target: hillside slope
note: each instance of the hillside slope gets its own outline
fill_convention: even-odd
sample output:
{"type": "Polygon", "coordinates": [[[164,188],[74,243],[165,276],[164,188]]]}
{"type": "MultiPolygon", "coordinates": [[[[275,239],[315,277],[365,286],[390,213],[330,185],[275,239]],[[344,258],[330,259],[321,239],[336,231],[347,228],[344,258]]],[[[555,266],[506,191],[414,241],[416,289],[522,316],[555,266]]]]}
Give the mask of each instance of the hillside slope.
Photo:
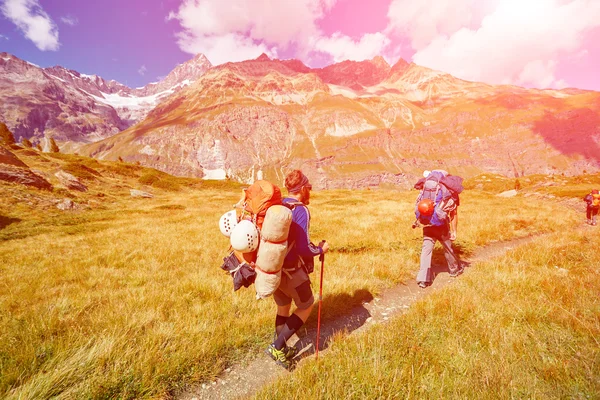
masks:
{"type": "Polygon", "coordinates": [[[264,55],[255,60],[225,64],[210,70],[203,77],[156,108],[140,123],[119,134],[89,146],[82,150],[86,154],[103,159],[123,158],[179,175],[219,178],[229,177],[243,181],[250,181],[258,176],[274,179],[281,178],[286,169],[297,167],[307,171],[321,188],[362,187],[388,183],[405,186],[423,170],[439,167],[467,177],[486,172],[514,177],[537,173],[562,173],[573,175],[600,170],[600,93],[575,90],[537,90],[508,86],[494,86],[466,81],[401,60],[391,67],[379,58],[359,63],[345,62],[319,70],[311,70],[299,62],[272,60],[264,55]]]}

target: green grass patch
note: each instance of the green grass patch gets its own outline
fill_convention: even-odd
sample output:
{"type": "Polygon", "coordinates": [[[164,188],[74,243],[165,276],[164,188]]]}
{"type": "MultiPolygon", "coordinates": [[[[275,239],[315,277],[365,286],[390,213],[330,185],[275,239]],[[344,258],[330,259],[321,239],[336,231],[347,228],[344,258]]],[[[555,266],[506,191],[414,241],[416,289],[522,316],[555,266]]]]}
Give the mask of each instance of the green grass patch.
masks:
{"type": "Polygon", "coordinates": [[[61,167],[62,169],[78,178],[85,180],[93,180],[102,175],[99,172],[87,166],[77,162],[69,162],[61,167]]]}
{"type": "Polygon", "coordinates": [[[158,206],[153,209],[160,210],[170,210],[174,211],[179,210],[185,210],[187,206],[175,204],[168,204],[166,205],[158,206]]]}

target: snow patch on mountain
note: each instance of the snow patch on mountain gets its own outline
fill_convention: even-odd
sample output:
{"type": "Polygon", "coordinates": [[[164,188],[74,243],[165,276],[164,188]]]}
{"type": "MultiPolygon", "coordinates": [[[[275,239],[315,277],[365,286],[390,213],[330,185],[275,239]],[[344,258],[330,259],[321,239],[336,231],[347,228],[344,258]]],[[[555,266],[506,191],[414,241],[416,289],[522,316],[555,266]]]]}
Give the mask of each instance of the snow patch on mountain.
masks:
{"type": "Polygon", "coordinates": [[[376,129],[377,127],[368,123],[364,120],[359,122],[350,120],[351,121],[338,121],[334,122],[333,126],[327,127],[325,134],[338,137],[350,136],[369,130],[376,129]]]}
{"type": "Polygon", "coordinates": [[[203,171],[204,175],[202,179],[207,180],[224,180],[227,178],[227,174],[225,170],[223,169],[203,169],[203,171]]]}
{"type": "Polygon", "coordinates": [[[157,153],[157,151],[153,149],[150,145],[147,145],[139,151],[140,154],[144,154],[152,156],[153,155],[157,153]]]}
{"type": "Polygon", "coordinates": [[[173,90],[162,92],[154,95],[141,97],[133,96],[123,96],[119,94],[109,94],[102,92],[101,93],[103,97],[100,97],[87,93],[97,101],[111,106],[116,109],[121,108],[127,108],[130,110],[138,110],[158,104],[159,100],[166,95],[173,93],[173,90]]]}

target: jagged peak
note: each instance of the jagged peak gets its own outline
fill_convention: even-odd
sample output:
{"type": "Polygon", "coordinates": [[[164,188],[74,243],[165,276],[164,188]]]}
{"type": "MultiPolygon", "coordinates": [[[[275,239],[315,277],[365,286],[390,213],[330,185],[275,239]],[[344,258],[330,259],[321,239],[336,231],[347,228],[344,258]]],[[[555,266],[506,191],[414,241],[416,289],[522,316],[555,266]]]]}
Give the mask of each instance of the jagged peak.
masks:
{"type": "Polygon", "coordinates": [[[402,58],[400,58],[393,66],[392,68],[395,69],[403,69],[407,68],[410,64],[405,60],[402,58]]]}
{"type": "Polygon", "coordinates": [[[192,60],[194,61],[198,61],[202,63],[211,65],[212,67],[212,64],[206,56],[202,53],[198,53],[192,60]]]}
{"type": "Polygon", "coordinates": [[[401,57],[391,68],[390,73],[393,75],[399,74],[403,74],[409,69],[411,65],[414,65],[414,63],[409,63],[401,57]]]}
{"type": "Polygon", "coordinates": [[[390,67],[389,63],[385,60],[386,59],[379,55],[377,56],[376,56],[370,61],[374,64],[383,66],[390,67]]]}
{"type": "Polygon", "coordinates": [[[258,61],[271,61],[271,59],[264,53],[262,53],[259,57],[254,60],[258,61]]]}

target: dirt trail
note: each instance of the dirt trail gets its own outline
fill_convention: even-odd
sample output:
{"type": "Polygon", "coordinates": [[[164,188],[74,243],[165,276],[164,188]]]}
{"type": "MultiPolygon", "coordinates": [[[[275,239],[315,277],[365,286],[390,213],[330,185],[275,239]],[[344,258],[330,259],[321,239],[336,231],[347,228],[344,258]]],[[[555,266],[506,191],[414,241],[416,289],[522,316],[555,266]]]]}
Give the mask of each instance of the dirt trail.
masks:
{"type": "MultiPolygon", "coordinates": [[[[433,267],[436,276],[432,286],[425,289],[419,288],[414,280],[383,291],[381,295],[352,309],[350,313],[341,316],[334,320],[321,325],[321,335],[319,349],[319,356],[325,356],[329,340],[335,333],[340,331],[359,332],[369,328],[373,324],[384,322],[408,309],[414,302],[423,297],[431,294],[444,287],[453,280],[443,269],[433,267]]],[[[229,368],[215,381],[202,385],[177,396],[178,400],[225,399],[244,398],[255,394],[265,385],[274,381],[279,377],[290,373],[276,364],[266,354],[258,354],[256,358],[245,363],[229,368]]],[[[494,243],[476,250],[472,256],[464,260],[472,265],[478,262],[491,259],[503,255],[508,251],[545,235],[537,235],[504,242],[494,243]]],[[[298,357],[302,359],[314,353],[314,342],[316,335],[316,328],[311,329],[304,329],[301,333],[302,338],[293,337],[289,342],[295,342],[296,347],[302,350],[298,357]]],[[[465,273],[469,272],[467,267],[465,273]]]]}

